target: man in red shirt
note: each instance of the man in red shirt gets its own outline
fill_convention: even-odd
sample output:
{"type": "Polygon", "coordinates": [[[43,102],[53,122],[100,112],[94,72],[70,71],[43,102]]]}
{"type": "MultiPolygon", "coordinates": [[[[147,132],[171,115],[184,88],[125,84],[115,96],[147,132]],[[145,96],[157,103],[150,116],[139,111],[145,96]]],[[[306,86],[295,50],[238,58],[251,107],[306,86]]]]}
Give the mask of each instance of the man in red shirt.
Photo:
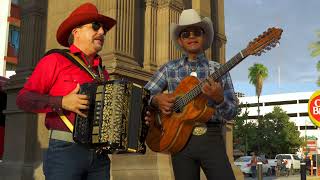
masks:
{"type": "MultiPolygon", "coordinates": [[[[45,125],[49,130],[49,146],[47,151],[44,156],[43,170],[47,180],[55,179],[64,180],[81,180],[86,179],[90,180],[103,179],[110,179],[110,161],[107,155],[96,153],[96,151],[75,143],[73,141],[71,132],[60,118],[58,113],[63,113],[73,125],[75,119],[75,115],[86,116],[80,111],[88,108],[88,96],[77,94],[81,84],[91,82],[94,80],[91,75],[62,55],[58,53],[52,53],[42,58],[25,84],[23,89],[18,94],[16,102],[18,107],[26,111],[38,113],[46,113],[45,125]]],[[[113,19],[98,13],[97,9],[93,4],[85,3],[80,6],[76,9],[63,21],[58,30],[56,36],[58,42],[69,49],[72,54],[79,57],[91,71],[105,79],[109,78],[106,70],[101,70],[101,58],[97,54],[103,47],[106,32],[112,28],[117,22],[113,19]]]]}

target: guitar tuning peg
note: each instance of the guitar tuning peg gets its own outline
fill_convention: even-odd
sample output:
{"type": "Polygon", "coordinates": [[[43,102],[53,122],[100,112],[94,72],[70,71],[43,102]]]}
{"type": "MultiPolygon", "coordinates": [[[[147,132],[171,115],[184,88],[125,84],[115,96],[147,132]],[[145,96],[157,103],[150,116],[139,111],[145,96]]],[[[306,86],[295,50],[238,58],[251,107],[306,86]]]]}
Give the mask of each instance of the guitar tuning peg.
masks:
{"type": "Polygon", "coordinates": [[[272,48],[269,46],[268,46],[264,49],[269,50],[272,48]]]}

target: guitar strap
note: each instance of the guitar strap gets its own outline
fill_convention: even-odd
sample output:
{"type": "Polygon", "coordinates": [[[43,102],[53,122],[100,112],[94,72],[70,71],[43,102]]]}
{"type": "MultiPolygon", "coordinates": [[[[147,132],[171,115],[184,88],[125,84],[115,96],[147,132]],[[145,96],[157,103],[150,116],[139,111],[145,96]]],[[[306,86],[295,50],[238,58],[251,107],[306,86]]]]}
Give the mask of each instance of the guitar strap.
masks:
{"type": "MultiPolygon", "coordinates": [[[[100,81],[104,80],[104,77],[102,77],[102,70],[101,65],[100,63],[98,68],[100,77],[98,76],[88,68],[86,64],[77,56],[71,53],[70,53],[68,49],[51,49],[53,50],[49,50],[44,56],[46,56],[53,53],[58,53],[62,55],[79,67],[83,70],[87,72],[93,79],[100,81]]],[[[65,115],[62,111],[57,111],[58,114],[60,118],[68,128],[72,133],[74,129],[74,128],[73,124],[71,122],[65,115]]]]}

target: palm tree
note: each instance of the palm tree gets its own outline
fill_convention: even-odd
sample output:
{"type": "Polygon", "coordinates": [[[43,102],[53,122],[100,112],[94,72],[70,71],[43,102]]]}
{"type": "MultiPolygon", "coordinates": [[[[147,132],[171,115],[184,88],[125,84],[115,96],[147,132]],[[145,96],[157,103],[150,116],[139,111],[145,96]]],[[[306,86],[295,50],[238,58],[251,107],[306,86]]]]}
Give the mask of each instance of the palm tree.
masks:
{"type": "MultiPolygon", "coordinates": [[[[311,49],[311,56],[314,57],[319,56],[320,54],[320,40],[317,41],[310,44],[309,49],[311,49]]],[[[318,72],[320,72],[320,61],[318,61],[317,64],[316,69],[317,67],[318,72]]],[[[320,77],[318,77],[317,84],[319,87],[320,85],[320,77]]],[[[317,37],[320,38],[320,31],[315,32],[317,33],[317,37]]]]}
{"type": "MultiPolygon", "coordinates": [[[[254,85],[256,90],[256,94],[258,98],[258,119],[257,117],[258,123],[258,129],[262,129],[261,128],[260,126],[262,125],[260,115],[260,104],[259,100],[262,90],[263,82],[268,76],[268,69],[262,64],[255,63],[253,66],[249,67],[249,72],[248,79],[249,77],[249,82],[254,85]]],[[[260,152],[261,148],[261,146],[262,145],[259,143],[263,141],[259,141],[257,142],[258,152],[260,152]]],[[[261,133],[260,131],[257,131],[258,138],[262,138],[261,133]]]]}
{"type": "Polygon", "coordinates": [[[266,67],[262,64],[255,63],[253,66],[249,67],[249,72],[248,79],[249,77],[249,82],[254,85],[256,90],[256,94],[258,98],[258,122],[259,124],[260,111],[260,107],[259,100],[262,90],[263,82],[268,76],[268,71],[267,67],[266,67]]]}

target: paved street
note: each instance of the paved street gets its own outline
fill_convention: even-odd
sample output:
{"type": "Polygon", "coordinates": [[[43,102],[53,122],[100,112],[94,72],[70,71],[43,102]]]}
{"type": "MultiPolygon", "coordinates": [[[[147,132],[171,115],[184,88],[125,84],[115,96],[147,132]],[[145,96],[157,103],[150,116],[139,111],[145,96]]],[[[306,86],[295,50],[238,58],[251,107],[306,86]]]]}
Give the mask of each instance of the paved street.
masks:
{"type": "MultiPolygon", "coordinates": [[[[263,177],[263,180],[300,180],[300,175],[291,175],[287,177],[284,176],[278,177],[275,176],[263,177]]],[[[307,180],[320,180],[320,179],[319,175],[318,177],[307,177],[307,180]]],[[[257,178],[246,177],[245,180],[257,180],[257,178]]]]}

